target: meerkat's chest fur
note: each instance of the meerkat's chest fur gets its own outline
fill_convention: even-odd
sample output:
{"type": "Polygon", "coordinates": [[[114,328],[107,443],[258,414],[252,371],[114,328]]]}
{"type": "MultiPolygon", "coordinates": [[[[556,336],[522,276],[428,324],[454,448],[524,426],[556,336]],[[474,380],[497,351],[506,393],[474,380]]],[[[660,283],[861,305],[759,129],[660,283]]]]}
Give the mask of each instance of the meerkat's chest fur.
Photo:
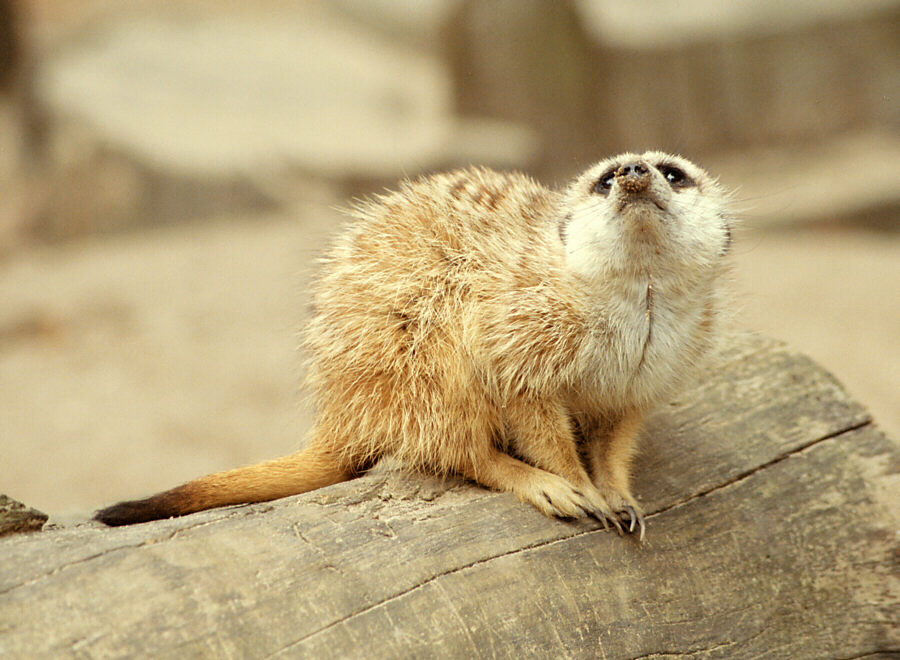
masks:
{"type": "Polygon", "coordinates": [[[708,337],[702,326],[714,303],[711,283],[700,281],[686,287],[682,284],[677,285],[664,273],[649,272],[611,277],[599,286],[586,312],[591,321],[592,332],[588,334],[583,348],[579,381],[576,386],[582,396],[601,400],[605,406],[620,409],[637,406],[643,408],[657,401],[668,393],[689,370],[690,361],[704,347],[708,337]]]}

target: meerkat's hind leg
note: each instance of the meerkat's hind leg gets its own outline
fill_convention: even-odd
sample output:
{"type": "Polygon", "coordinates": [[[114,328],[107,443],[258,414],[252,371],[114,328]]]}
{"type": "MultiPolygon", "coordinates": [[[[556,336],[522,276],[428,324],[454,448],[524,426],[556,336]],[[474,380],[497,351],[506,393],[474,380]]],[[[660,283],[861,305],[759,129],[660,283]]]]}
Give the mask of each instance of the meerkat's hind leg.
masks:
{"type": "Polygon", "coordinates": [[[596,423],[586,430],[587,451],[586,456],[595,484],[608,500],[611,506],[631,534],[637,531],[641,540],[644,540],[646,524],[643,512],[630,490],[631,464],[635,453],[637,440],[642,420],[641,414],[629,413],[620,418],[611,428],[602,429],[600,424],[596,423]]]}

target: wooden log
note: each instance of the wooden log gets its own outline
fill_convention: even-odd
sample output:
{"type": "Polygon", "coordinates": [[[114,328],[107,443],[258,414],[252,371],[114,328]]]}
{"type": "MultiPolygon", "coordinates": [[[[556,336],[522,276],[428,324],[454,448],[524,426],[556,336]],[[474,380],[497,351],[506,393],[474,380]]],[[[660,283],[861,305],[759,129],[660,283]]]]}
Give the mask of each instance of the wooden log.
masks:
{"type": "Polygon", "coordinates": [[[234,507],[127,528],[107,529],[90,524],[0,539],[0,657],[48,657],[535,657],[636,658],[680,656],[712,658],[757,657],[814,658],[885,657],[900,650],[897,616],[898,445],[878,431],[865,409],[850,398],[832,377],[806,358],[766,339],[736,337],[698,385],[658,412],[649,423],[637,471],[636,490],[650,517],[645,544],[598,529],[598,523],[551,521],[507,494],[493,493],[457,480],[439,480],[385,471],[322,490],[266,504],[234,507]]]}

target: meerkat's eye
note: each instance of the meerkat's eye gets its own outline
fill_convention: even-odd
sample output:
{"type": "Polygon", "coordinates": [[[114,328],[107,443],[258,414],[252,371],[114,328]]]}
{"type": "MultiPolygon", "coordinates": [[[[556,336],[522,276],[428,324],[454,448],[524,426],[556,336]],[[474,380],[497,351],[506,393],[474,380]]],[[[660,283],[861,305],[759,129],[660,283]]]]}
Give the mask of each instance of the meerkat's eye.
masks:
{"type": "Polygon", "coordinates": [[[669,184],[674,188],[682,188],[694,185],[693,180],[688,177],[684,171],[675,166],[662,164],[658,168],[659,170],[669,184]]]}
{"type": "Polygon", "coordinates": [[[593,193],[603,195],[607,195],[611,189],[615,174],[615,169],[611,169],[602,175],[593,185],[591,191],[593,193]]]}

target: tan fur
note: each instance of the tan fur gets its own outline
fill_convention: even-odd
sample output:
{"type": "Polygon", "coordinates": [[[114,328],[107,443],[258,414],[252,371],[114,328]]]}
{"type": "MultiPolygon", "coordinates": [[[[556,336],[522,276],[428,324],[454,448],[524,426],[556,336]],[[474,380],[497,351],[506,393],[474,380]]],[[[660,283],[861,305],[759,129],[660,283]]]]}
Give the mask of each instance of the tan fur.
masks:
{"type": "MultiPolygon", "coordinates": [[[[560,192],[548,190],[525,176],[474,168],[407,182],[396,192],[360,203],[350,212],[356,221],[341,235],[325,258],[315,287],[314,314],[304,337],[317,416],[307,449],[293,456],[203,478],[144,501],[169,516],[237,502],[261,501],[310,490],[352,477],[386,456],[394,456],[409,468],[437,474],[459,473],[488,487],[513,493],[549,515],[572,517],[592,515],[617,525],[628,517],[632,531],[640,512],[629,488],[629,469],[642,415],[673,391],[712,345],[719,304],[717,286],[729,232],[724,193],[701,169],[678,157],[650,152],[623,155],[592,167],[560,192]],[[621,168],[608,194],[597,194],[595,184],[602,175],[630,162],[644,163],[651,171],[631,178],[621,168]],[[662,172],[671,165],[686,172],[694,186],[670,186],[662,172]]],[[[97,517],[113,524],[133,521],[110,508],[97,517]]]]}

